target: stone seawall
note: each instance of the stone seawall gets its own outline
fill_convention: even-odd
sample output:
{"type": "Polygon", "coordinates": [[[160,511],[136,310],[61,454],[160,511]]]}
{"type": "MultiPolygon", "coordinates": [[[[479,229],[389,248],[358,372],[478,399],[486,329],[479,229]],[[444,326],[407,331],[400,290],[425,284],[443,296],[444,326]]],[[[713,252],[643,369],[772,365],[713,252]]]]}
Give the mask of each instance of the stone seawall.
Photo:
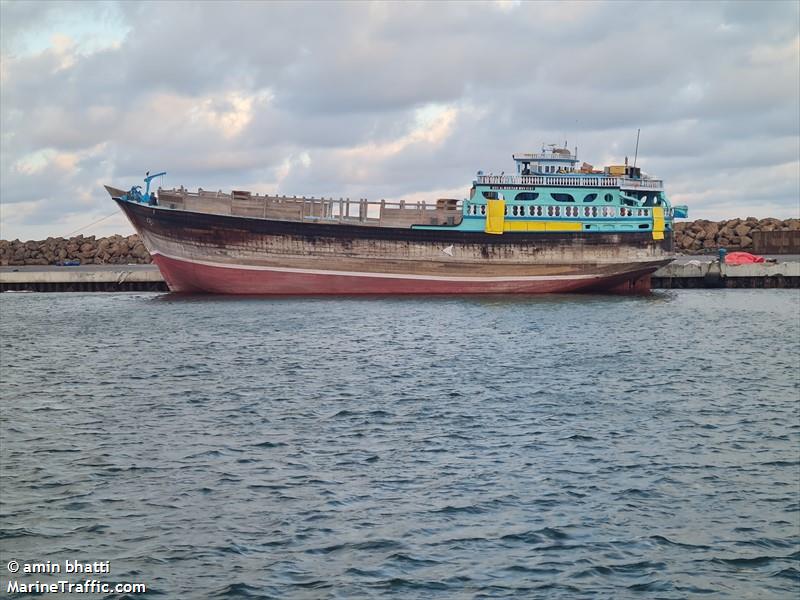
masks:
{"type": "Polygon", "coordinates": [[[793,219],[781,220],[773,218],[757,219],[751,216],[745,219],[733,219],[719,222],[704,220],[698,220],[691,222],[677,222],[675,226],[674,238],[676,251],[688,254],[693,254],[713,252],[720,248],[731,250],[753,251],[753,233],[758,232],[781,231],[800,231],[800,219],[793,219]]]}
{"type": "MultiPolygon", "coordinates": [[[[52,265],[78,261],[82,265],[119,264],[146,264],[151,262],[151,258],[138,236],[134,234],[127,237],[118,235],[99,238],[93,236],[85,237],[81,235],[69,238],[50,238],[40,241],[0,240],[0,266],[19,266],[52,265]]],[[[752,251],[753,247],[753,233],[760,231],[800,231],[800,219],[781,220],[772,218],[760,219],[749,217],[716,222],[705,220],[677,223],[674,234],[676,251],[688,254],[706,253],[713,252],[722,247],[732,250],[752,251]]]]}
{"type": "Polygon", "coordinates": [[[48,238],[42,241],[14,241],[0,240],[0,266],[18,266],[51,265],[78,262],[82,265],[117,264],[146,264],[151,262],[151,258],[138,236],[134,234],[126,237],[118,235],[99,238],[93,236],[85,237],[81,235],[69,238],[48,238]]]}

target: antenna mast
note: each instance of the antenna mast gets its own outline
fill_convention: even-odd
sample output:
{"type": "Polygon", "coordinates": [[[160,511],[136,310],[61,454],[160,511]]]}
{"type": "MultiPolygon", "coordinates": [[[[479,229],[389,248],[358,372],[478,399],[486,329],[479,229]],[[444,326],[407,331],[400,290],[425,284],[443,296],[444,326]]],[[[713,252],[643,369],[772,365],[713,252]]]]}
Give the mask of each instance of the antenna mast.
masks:
{"type": "Polygon", "coordinates": [[[636,167],[636,164],[638,156],[638,150],[640,133],[640,129],[637,129],[637,136],[634,161],[633,166],[634,167],[636,167]]]}

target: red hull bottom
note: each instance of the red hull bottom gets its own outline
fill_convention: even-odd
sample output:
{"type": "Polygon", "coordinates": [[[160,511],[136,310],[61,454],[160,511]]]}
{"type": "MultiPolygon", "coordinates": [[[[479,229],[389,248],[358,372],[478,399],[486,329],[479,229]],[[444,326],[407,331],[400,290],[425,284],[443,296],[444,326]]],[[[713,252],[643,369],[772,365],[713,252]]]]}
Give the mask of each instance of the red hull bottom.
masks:
{"type": "Polygon", "coordinates": [[[650,291],[650,272],[639,272],[613,276],[550,276],[515,278],[493,278],[473,279],[378,275],[263,268],[225,267],[180,260],[155,253],[153,260],[158,266],[171,291],[181,293],[202,293],[256,295],[418,295],[441,294],[529,294],[598,291],[617,293],[645,293],[650,291]]]}

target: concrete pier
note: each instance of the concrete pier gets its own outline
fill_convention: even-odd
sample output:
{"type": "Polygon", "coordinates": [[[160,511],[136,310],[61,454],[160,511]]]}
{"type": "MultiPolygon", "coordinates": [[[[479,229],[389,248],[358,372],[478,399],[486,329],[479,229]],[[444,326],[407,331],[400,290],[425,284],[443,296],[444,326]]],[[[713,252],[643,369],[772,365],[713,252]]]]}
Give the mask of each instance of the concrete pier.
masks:
{"type": "MultiPolygon", "coordinates": [[[[156,265],[143,265],[97,265],[70,267],[36,266],[0,267],[0,291],[76,292],[93,291],[169,291],[156,265]]],[[[709,257],[682,257],[653,274],[652,284],[654,288],[678,289],[689,288],[800,288],[800,256],[775,257],[775,262],[770,262],[737,266],[723,265],[709,257]]]]}
{"type": "Polygon", "coordinates": [[[722,264],[717,260],[707,257],[682,257],[654,273],[652,280],[652,288],[680,289],[693,288],[800,288],[800,256],[773,256],[768,262],[739,265],[722,264]]]}
{"type": "Polygon", "coordinates": [[[66,267],[54,266],[34,266],[0,267],[0,291],[76,292],[89,291],[169,291],[156,265],[149,264],[137,265],[97,265],[66,267]]]}

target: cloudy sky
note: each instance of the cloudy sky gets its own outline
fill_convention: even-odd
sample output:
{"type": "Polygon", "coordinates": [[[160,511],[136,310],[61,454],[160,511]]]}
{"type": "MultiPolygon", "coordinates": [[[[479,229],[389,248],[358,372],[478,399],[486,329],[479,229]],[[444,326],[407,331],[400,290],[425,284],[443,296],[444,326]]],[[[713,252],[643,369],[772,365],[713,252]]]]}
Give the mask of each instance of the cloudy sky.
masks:
{"type": "Polygon", "coordinates": [[[538,150],[545,142],[578,145],[580,158],[596,165],[616,163],[633,154],[637,127],[642,129],[638,165],[665,180],[672,202],[689,204],[692,218],[787,217],[800,215],[800,2],[772,2],[457,2],[447,3],[289,2],[2,2],[0,18],[0,238],[36,239],[69,234],[108,215],[115,215],[80,231],[88,235],[131,232],[102,188],[103,182],[126,188],[140,183],[145,171],[168,170],[164,186],[394,199],[463,198],[476,171],[512,171],[511,153],[538,150]]]}

